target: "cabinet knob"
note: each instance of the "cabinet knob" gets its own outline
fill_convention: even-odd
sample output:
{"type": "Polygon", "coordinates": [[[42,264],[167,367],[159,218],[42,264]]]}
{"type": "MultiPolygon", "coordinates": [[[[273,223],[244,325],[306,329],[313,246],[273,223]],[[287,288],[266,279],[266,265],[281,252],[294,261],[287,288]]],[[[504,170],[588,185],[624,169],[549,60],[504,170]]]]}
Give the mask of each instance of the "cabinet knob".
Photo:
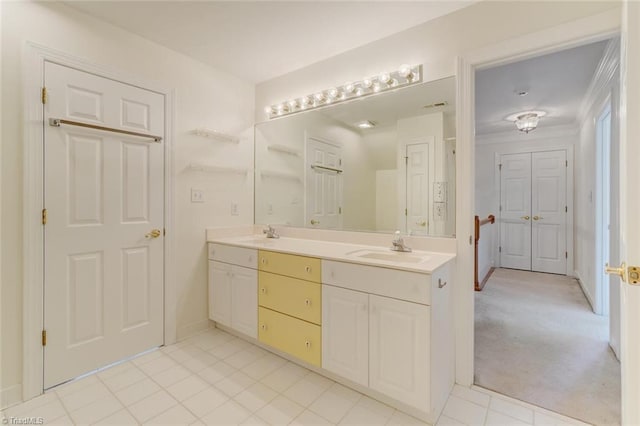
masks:
{"type": "Polygon", "coordinates": [[[308,350],[311,346],[311,342],[307,340],[306,342],[305,340],[305,345],[308,350]]]}
{"type": "Polygon", "coordinates": [[[438,288],[442,288],[446,286],[447,284],[447,283],[445,280],[444,283],[440,277],[438,280],[438,288]]]}
{"type": "Polygon", "coordinates": [[[265,331],[266,331],[267,327],[266,324],[262,324],[261,327],[262,330],[265,331]]]}
{"type": "Polygon", "coordinates": [[[261,288],[261,292],[264,294],[268,293],[267,292],[266,288],[262,287],[264,288],[261,288]]]}
{"type": "Polygon", "coordinates": [[[305,305],[308,307],[310,307],[311,303],[312,302],[308,299],[305,300],[305,305]]]}
{"type": "Polygon", "coordinates": [[[306,266],[305,269],[305,270],[307,273],[311,273],[312,269],[310,266],[306,266]]]}
{"type": "Polygon", "coordinates": [[[261,261],[262,264],[265,265],[267,264],[267,260],[266,258],[262,258],[261,261]]]}

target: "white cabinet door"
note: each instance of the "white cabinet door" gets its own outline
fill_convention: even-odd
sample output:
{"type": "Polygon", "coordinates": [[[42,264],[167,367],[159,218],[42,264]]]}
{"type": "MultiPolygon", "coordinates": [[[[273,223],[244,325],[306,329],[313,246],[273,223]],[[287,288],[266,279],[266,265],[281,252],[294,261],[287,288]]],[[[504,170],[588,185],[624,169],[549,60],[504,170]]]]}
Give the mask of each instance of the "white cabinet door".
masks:
{"type": "Polygon", "coordinates": [[[531,153],[503,155],[501,159],[500,182],[501,180],[500,195],[500,266],[508,268],[531,270],[531,153]]]}
{"type": "Polygon", "coordinates": [[[323,319],[322,332],[322,368],[365,386],[369,385],[369,369],[368,354],[369,348],[368,325],[369,321],[368,302],[368,294],[326,285],[322,287],[322,315],[323,319]]]}
{"type": "Polygon", "coordinates": [[[253,338],[257,338],[258,308],[257,277],[257,271],[253,269],[236,266],[231,266],[231,327],[236,330],[253,338]]]}
{"type": "Polygon", "coordinates": [[[231,265],[215,261],[209,261],[209,318],[219,323],[231,327],[231,265]]]}
{"type": "Polygon", "coordinates": [[[422,305],[374,295],[369,295],[370,329],[370,374],[369,381],[370,387],[400,401],[428,412],[431,410],[429,369],[430,361],[429,345],[430,335],[430,306],[422,305]]]}
{"type": "Polygon", "coordinates": [[[532,212],[532,271],[566,274],[566,218],[567,214],[566,209],[567,202],[566,189],[566,151],[550,151],[532,153],[532,212]]]}

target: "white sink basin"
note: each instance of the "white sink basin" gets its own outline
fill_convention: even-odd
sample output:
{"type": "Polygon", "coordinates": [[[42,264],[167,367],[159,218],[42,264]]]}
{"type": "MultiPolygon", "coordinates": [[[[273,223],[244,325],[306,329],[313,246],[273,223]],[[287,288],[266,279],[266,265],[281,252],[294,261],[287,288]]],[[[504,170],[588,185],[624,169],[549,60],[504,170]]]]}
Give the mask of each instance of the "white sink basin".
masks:
{"type": "Polygon", "coordinates": [[[413,263],[411,264],[426,262],[431,256],[417,254],[409,252],[401,252],[387,251],[362,249],[346,253],[346,255],[362,258],[404,263],[413,263]]]}
{"type": "Polygon", "coordinates": [[[262,237],[250,236],[250,237],[239,239],[238,241],[251,244],[255,244],[266,245],[272,243],[277,239],[262,237]]]}

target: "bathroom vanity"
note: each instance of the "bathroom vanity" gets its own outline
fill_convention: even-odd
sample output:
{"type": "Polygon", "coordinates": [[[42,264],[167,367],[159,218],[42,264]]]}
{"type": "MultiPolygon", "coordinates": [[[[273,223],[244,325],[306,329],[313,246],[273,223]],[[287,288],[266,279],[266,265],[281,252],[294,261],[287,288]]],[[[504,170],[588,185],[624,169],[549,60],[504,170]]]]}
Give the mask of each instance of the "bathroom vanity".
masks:
{"type": "Polygon", "coordinates": [[[388,248],[293,238],[267,239],[261,235],[209,239],[209,317],[219,326],[317,372],[427,421],[436,422],[454,383],[454,337],[452,296],[452,254],[421,251],[406,253],[391,252],[388,248]]]}

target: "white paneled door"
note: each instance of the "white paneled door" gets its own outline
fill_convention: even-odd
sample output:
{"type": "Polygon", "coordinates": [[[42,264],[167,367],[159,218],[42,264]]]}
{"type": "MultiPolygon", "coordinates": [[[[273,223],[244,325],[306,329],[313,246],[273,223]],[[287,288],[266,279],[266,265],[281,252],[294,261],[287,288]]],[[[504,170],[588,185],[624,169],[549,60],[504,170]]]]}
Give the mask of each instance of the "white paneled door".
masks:
{"type": "Polygon", "coordinates": [[[567,198],[566,179],[566,150],[558,151],[540,152],[532,153],[531,184],[531,196],[532,250],[531,269],[535,271],[562,274],[566,274],[566,215],[567,198]]]}
{"type": "Polygon", "coordinates": [[[531,153],[503,155],[501,159],[500,174],[501,179],[500,188],[500,266],[508,268],[531,270],[531,153]]]}
{"type": "Polygon", "coordinates": [[[412,235],[418,235],[427,236],[429,227],[429,199],[430,195],[429,186],[429,144],[424,143],[420,144],[406,145],[406,153],[407,195],[406,204],[407,232],[412,235]]]}
{"type": "Polygon", "coordinates": [[[305,193],[306,203],[305,226],[326,229],[332,229],[339,228],[341,224],[342,206],[342,161],[341,148],[333,144],[313,138],[308,138],[306,148],[306,189],[305,193]]]}
{"type": "Polygon", "coordinates": [[[560,274],[566,274],[567,257],[566,240],[567,203],[566,150],[527,153],[507,154],[501,156],[500,177],[500,259],[502,267],[560,274]]]}
{"type": "Polygon", "coordinates": [[[163,141],[66,124],[56,127],[48,125],[52,118],[146,134],[164,136],[164,97],[159,94],[56,64],[46,62],[44,77],[48,95],[45,111],[44,158],[46,223],[44,227],[44,327],[47,337],[44,353],[44,387],[48,388],[100,367],[163,344],[164,166],[163,141]]]}

